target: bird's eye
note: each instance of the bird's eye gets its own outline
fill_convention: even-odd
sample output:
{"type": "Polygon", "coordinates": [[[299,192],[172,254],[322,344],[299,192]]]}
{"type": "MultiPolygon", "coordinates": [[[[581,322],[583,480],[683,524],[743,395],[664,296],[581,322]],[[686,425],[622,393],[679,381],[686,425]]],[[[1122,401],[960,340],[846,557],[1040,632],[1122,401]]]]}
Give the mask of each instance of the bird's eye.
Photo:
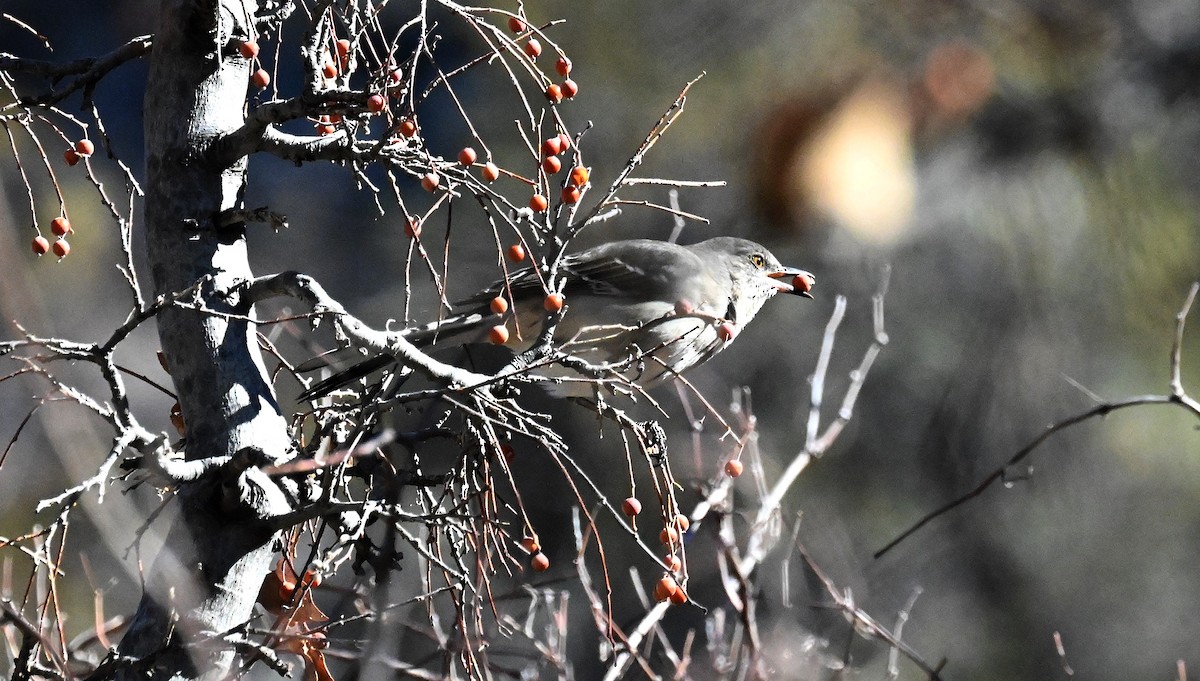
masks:
{"type": "Polygon", "coordinates": [[[765,260],[763,256],[759,254],[754,254],[749,257],[751,263],[757,268],[762,269],[765,265],[765,260]]]}

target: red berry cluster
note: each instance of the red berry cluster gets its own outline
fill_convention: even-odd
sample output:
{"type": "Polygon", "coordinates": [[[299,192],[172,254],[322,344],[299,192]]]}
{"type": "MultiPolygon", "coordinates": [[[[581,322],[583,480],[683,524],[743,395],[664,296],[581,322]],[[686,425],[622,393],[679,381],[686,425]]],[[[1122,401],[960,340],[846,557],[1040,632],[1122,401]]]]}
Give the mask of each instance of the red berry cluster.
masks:
{"type": "MultiPolygon", "coordinates": [[[[509,340],[510,334],[504,322],[492,327],[489,331],[489,340],[495,345],[503,345],[509,340]]],[[[524,261],[527,256],[524,246],[520,243],[514,243],[507,250],[506,255],[513,263],[524,261]]],[[[497,296],[490,301],[489,307],[493,314],[502,315],[508,311],[510,302],[502,296],[497,296]]]]}
{"type": "MultiPolygon", "coordinates": [[[[572,99],[578,94],[579,90],[577,83],[568,77],[572,69],[572,61],[564,55],[560,55],[555,64],[555,71],[565,79],[560,83],[550,83],[544,91],[546,98],[555,105],[565,99],[572,99]]],[[[536,60],[543,52],[542,46],[536,37],[530,36],[527,41],[523,44],[522,49],[531,60],[536,60]]],[[[509,29],[515,34],[524,34],[528,29],[528,25],[523,19],[515,16],[509,18],[508,23],[509,29]]]]}
{"type": "Polygon", "coordinates": [[[688,602],[688,597],[682,586],[680,586],[673,575],[664,575],[656,584],[654,590],[654,596],[657,601],[665,601],[669,600],[675,604],[682,604],[688,602]]]}
{"type": "MultiPolygon", "coordinates": [[[[38,256],[51,252],[60,259],[64,258],[71,252],[71,244],[66,240],[67,235],[74,232],[69,220],[64,215],[54,219],[51,223],[51,232],[58,238],[52,243],[45,237],[40,234],[34,238],[31,244],[32,251],[38,256]]],[[[89,139],[85,138],[75,142],[73,146],[65,150],[63,154],[64,160],[69,166],[76,166],[81,160],[91,157],[95,152],[95,144],[89,139]]]]}
{"type": "Polygon", "coordinates": [[[90,140],[85,138],[78,141],[71,147],[64,151],[64,160],[70,166],[75,166],[81,159],[89,157],[95,152],[95,144],[90,140]]]}
{"type": "MultiPolygon", "coordinates": [[[[562,170],[562,162],[557,156],[569,150],[572,144],[571,137],[564,132],[558,135],[544,140],[541,146],[542,161],[541,168],[548,175],[554,175],[562,170]]],[[[564,204],[576,204],[581,198],[582,192],[590,176],[588,169],[582,166],[575,166],[570,172],[569,178],[562,190],[561,199],[564,204]]],[[[536,193],[530,200],[530,208],[538,213],[543,212],[549,207],[546,197],[536,193]]]]}
{"type": "MultiPolygon", "coordinates": [[[[566,133],[561,133],[557,136],[548,139],[543,142],[541,149],[543,155],[542,168],[548,175],[556,174],[563,167],[557,155],[570,149],[571,143],[570,137],[566,133]]],[[[582,166],[575,166],[570,172],[570,176],[561,193],[562,202],[569,205],[578,203],[590,176],[589,170],[582,166]]]]}
{"type": "MultiPolygon", "coordinates": [[[[236,46],[239,53],[243,58],[256,62],[260,52],[260,48],[257,42],[252,40],[246,41],[237,41],[236,46]]],[[[260,89],[264,89],[271,83],[271,77],[269,73],[260,66],[251,74],[251,83],[256,87],[260,89]]]]}
{"type": "Polygon", "coordinates": [[[331,134],[337,130],[337,126],[342,122],[343,118],[341,114],[333,113],[335,114],[324,114],[318,117],[316,124],[318,133],[322,136],[331,134]]]}
{"type": "Polygon", "coordinates": [[[563,55],[556,61],[556,71],[565,78],[561,83],[548,85],[545,91],[545,95],[550,102],[556,104],[560,102],[564,99],[572,99],[579,93],[579,86],[574,80],[566,76],[570,73],[572,66],[571,61],[563,55]]]}
{"type": "Polygon", "coordinates": [[[38,256],[51,252],[60,259],[64,258],[71,252],[71,246],[66,237],[74,231],[68,218],[61,216],[51,221],[51,232],[58,238],[52,243],[40,234],[33,239],[31,246],[34,253],[38,256]]]}
{"type": "Polygon", "coordinates": [[[530,565],[533,570],[537,572],[544,572],[550,568],[550,561],[541,550],[541,545],[536,535],[526,535],[520,541],[521,546],[530,556],[530,565]]]}
{"type": "Polygon", "coordinates": [[[576,166],[571,171],[568,183],[562,189],[561,199],[564,204],[576,204],[581,198],[582,192],[589,181],[590,173],[586,167],[580,166],[576,166]]]}

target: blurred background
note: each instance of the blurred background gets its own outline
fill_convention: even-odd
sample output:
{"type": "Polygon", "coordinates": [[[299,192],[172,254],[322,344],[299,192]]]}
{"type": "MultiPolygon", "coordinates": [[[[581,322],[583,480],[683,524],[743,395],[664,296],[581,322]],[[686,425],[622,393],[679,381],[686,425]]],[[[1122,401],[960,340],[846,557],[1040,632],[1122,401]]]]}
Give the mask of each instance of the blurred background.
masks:
{"type": "MultiPolygon", "coordinates": [[[[635,176],[728,181],[724,188],[682,188],[680,208],[712,220],[684,228],[684,243],[727,233],[763,241],[783,262],[815,272],[817,301],[774,300],[732,348],[690,377],[723,410],[734,386],[751,388],[768,480],[803,444],[810,374],[836,294],[849,300],[827,385],[825,416],[831,418],[872,335],[870,297],[891,265],[886,307],[888,343],[865,384],[852,421],[830,454],[812,465],[785,502],[785,517],[804,514],[799,536],[836,583],[852,588],[857,604],[887,623],[920,587],[904,639],[932,662],[945,656],[947,678],[1066,678],[1053,638],[1059,631],[1071,669],[1085,679],[1167,678],[1179,660],[1200,671],[1200,452],[1195,417],[1173,407],[1140,407],[1088,422],[1052,438],[1031,458],[1032,471],[936,521],[877,561],[871,555],[924,513],[970,489],[1048,425],[1108,399],[1167,391],[1174,318],[1200,268],[1198,152],[1200,148],[1200,4],[1178,0],[1104,2],[777,0],[744,3],[698,0],[687,3],[525,3],[534,22],[567,19],[548,31],[573,61],[580,94],[560,110],[572,131],[589,128],[580,145],[594,185],[605,188],[689,79],[706,74],[689,92],[685,111],[635,176]]],[[[303,269],[368,321],[400,319],[408,244],[395,211],[383,216],[347,170],[255,158],[246,203],[288,213],[291,229],[251,235],[256,270],[303,269]]],[[[9,152],[0,152],[1,310],[7,339],[18,336],[13,320],[38,334],[97,340],[122,321],[131,304],[117,273],[117,230],[79,174],[62,177],[77,232],[74,254],[58,264],[28,255],[29,208],[9,152]]],[[[15,535],[35,522],[34,502],[93,469],[105,447],[103,430],[67,408],[48,404],[31,420],[0,477],[0,535],[15,535]]],[[[74,3],[70,12],[49,13],[33,1],[15,0],[5,7],[52,38],[58,59],[100,53],[153,28],[154,3],[74,3]]],[[[782,550],[763,570],[762,620],[771,660],[783,679],[808,632],[827,638],[836,659],[850,635],[844,622],[807,607],[819,594],[780,604],[782,550]]],[[[116,547],[85,551],[116,613],[128,609],[139,593],[128,562],[118,560],[132,530],[122,503],[144,516],[154,499],[113,495],[72,528],[116,547]]],[[[143,64],[115,72],[95,93],[118,154],[140,174],[143,64]]],[[[498,278],[494,240],[473,200],[454,212],[451,299],[498,278]]],[[[496,157],[520,164],[509,96],[483,71],[462,77],[455,88],[496,157]]],[[[586,231],[579,245],[637,236],[667,238],[673,221],[662,213],[628,207],[621,216],[586,231]]],[[[430,148],[448,156],[472,141],[446,98],[433,97],[419,114],[430,148]]],[[[714,442],[697,468],[684,419],[669,424],[678,477],[696,483],[714,474],[727,446],[714,442]]],[[[11,438],[40,389],[32,382],[0,390],[0,438],[11,438]]],[[[438,56],[453,65],[479,54],[473,34],[446,20],[438,56]]],[[[124,364],[164,379],[153,358],[158,339],[147,328],[125,349],[124,364]]],[[[170,399],[137,385],[134,398],[150,427],[166,429],[170,399]]],[[[1184,383],[1200,392],[1200,333],[1184,338],[1184,383]]],[[[0,23],[3,50],[37,55],[37,41],[0,23]]],[[[549,495],[540,503],[548,527],[566,528],[566,498],[549,495]]],[[[879,665],[885,649],[859,639],[850,648],[855,663],[879,665]]],[[[410,316],[426,321],[435,307],[419,275],[410,316]]],[[[666,622],[673,635],[704,620],[695,610],[675,609],[666,622]]],[[[296,92],[300,69],[293,56],[279,64],[282,93],[296,92]]],[[[717,588],[709,566],[692,558],[694,589],[717,588]]],[[[666,188],[641,185],[624,196],[666,203],[666,188]]],[[[739,503],[754,508],[754,484],[739,481],[739,503]]],[[[429,200],[413,185],[401,185],[411,208],[429,200]]],[[[595,652],[578,643],[581,677],[595,652]]],[[[674,415],[681,411],[668,388],[658,395],[674,415]]],[[[48,199],[38,209],[43,224],[58,212],[48,199]]],[[[97,167],[111,187],[122,187],[119,174],[97,167]]],[[[621,456],[609,441],[594,456],[621,456]]],[[[904,664],[902,678],[921,678],[904,664]]]]}

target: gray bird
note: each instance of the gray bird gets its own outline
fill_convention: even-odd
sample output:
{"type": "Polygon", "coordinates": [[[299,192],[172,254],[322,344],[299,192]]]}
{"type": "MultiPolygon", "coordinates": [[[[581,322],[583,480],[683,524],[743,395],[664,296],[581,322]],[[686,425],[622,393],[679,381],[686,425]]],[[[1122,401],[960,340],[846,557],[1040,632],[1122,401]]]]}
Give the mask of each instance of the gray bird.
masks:
{"type": "MultiPolygon", "coordinates": [[[[552,396],[593,396],[598,380],[613,387],[629,382],[647,388],[701,364],[729,345],[769,298],[780,292],[808,297],[815,278],[809,272],[784,266],[760,244],[740,238],[717,237],[689,246],[644,239],[611,242],[564,257],[558,274],[565,310],[554,332],[554,347],[588,369],[582,374],[559,363],[534,367],[534,373],[556,379],[547,386],[552,396]]],[[[545,303],[548,290],[555,290],[535,268],[524,268],[456,306],[457,313],[438,322],[409,331],[407,338],[418,345],[476,342],[484,340],[492,327],[503,323],[509,334],[505,345],[520,353],[534,344],[547,318],[545,303]],[[513,303],[502,316],[491,311],[490,304],[498,295],[513,303]]],[[[391,356],[371,357],[312,386],[300,398],[313,399],[396,362],[391,356]]],[[[301,366],[307,370],[329,363],[319,359],[301,366]]]]}

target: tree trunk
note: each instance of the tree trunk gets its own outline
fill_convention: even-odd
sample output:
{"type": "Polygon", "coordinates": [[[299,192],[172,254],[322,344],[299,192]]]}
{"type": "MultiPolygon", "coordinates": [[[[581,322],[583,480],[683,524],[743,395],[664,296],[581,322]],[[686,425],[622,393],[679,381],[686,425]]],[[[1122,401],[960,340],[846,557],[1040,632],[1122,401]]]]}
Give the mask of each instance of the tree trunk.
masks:
{"type": "MultiPolygon", "coordinates": [[[[213,293],[251,276],[245,240],[240,230],[217,231],[214,218],[220,211],[241,206],[245,183],[246,159],[230,167],[217,167],[204,156],[216,138],[242,126],[250,66],[230,41],[257,37],[253,22],[256,0],[162,0],[145,96],[146,190],[145,216],[147,255],[156,295],[182,290],[207,277],[213,282],[203,288],[204,312],[176,307],[165,310],[158,319],[160,338],[187,426],[186,455],[189,460],[228,456],[249,447],[269,460],[281,458],[289,444],[287,426],[266,374],[253,325],[219,313],[250,314],[252,310],[237,308],[213,293]]],[[[286,505],[279,489],[260,475],[252,496],[235,491],[246,489],[245,479],[233,482],[212,475],[179,489],[179,515],[149,573],[141,603],[119,650],[123,655],[144,661],[152,678],[220,678],[234,659],[219,637],[249,618],[264,574],[270,569],[274,534],[260,519],[286,505]]],[[[120,676],[145,678],[125,666],[120,676]]]]}

